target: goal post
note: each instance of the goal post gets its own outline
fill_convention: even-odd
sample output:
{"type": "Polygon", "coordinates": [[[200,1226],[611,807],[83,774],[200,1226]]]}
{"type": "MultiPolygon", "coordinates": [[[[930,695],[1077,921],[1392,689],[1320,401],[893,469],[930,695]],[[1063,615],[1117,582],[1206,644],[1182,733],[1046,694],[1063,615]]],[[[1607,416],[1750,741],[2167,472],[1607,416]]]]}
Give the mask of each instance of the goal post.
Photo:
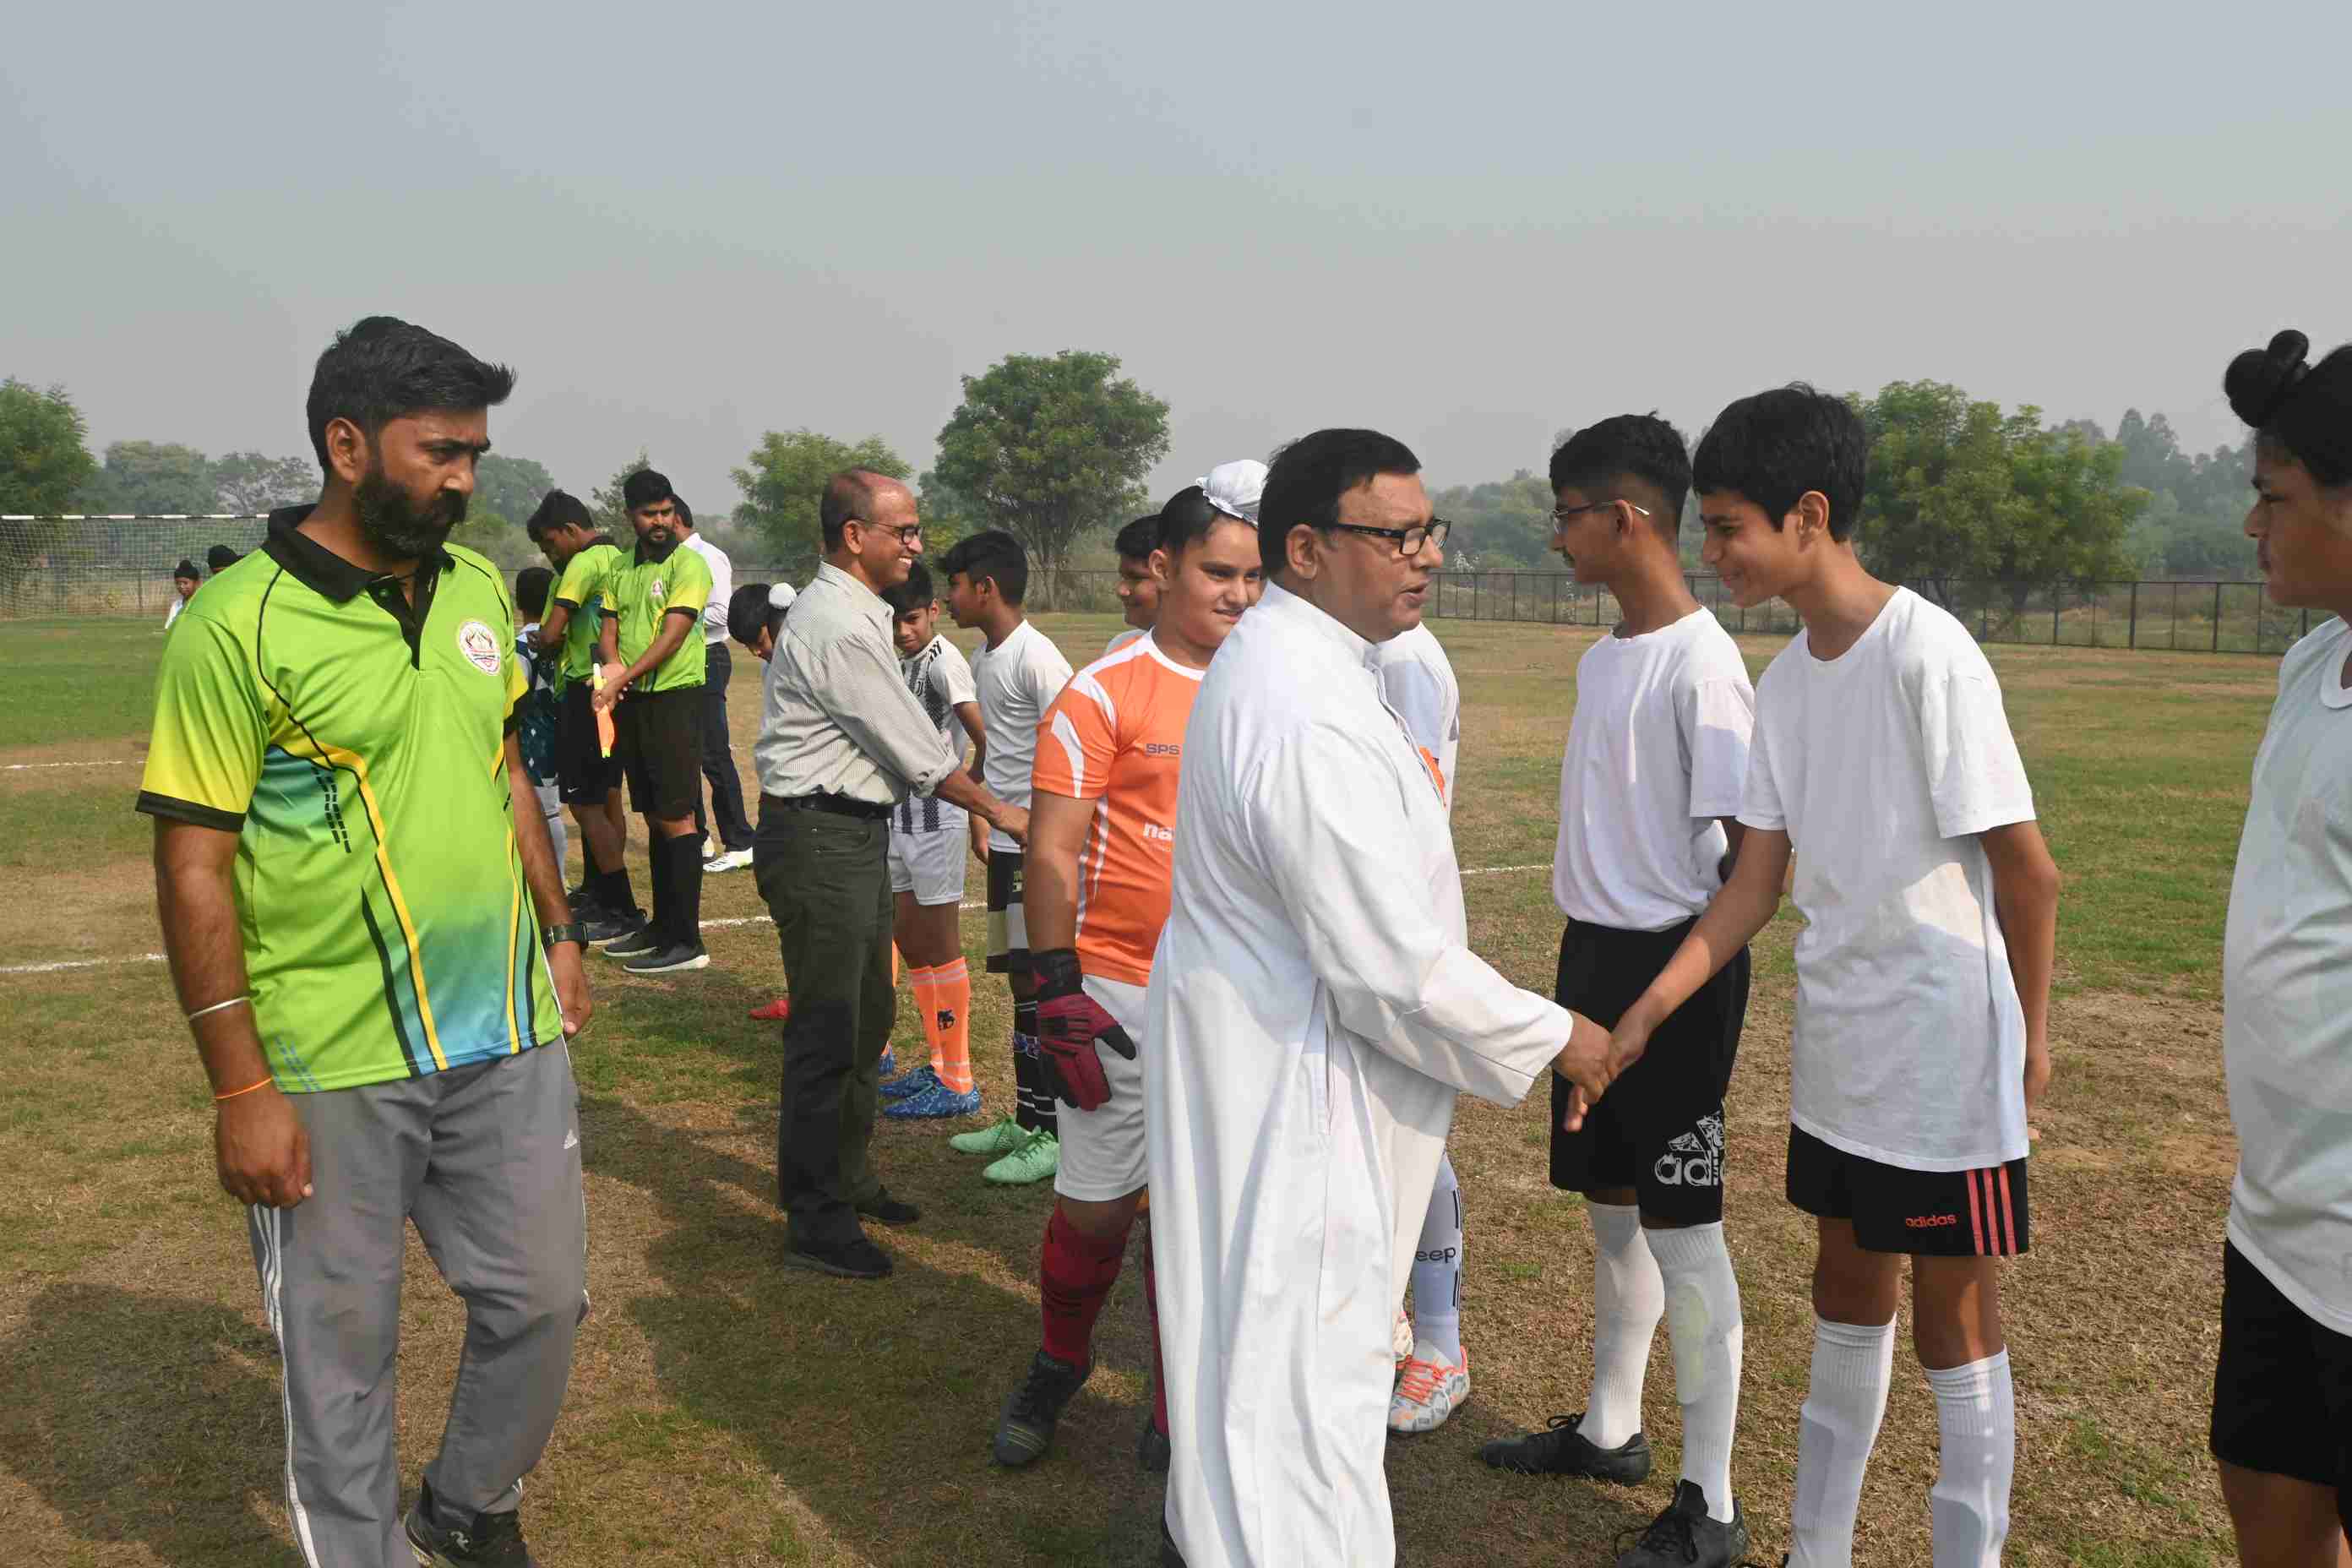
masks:
{"type": "Polygon", "coordinates": [[[175,595],[172,576],[180,561],[190,560],[208,581],[207,552],[222,544],[242,555],[261,544],[267,532],[267,514],[0,514],[0,619],[114,617],[163,619],[175,595]]]}

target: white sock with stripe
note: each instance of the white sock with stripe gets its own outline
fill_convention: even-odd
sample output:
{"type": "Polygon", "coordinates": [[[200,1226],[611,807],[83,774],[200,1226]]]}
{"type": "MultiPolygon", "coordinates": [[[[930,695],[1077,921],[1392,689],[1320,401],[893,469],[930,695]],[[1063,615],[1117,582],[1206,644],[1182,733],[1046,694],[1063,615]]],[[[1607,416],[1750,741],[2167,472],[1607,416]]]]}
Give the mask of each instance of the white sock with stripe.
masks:
{"type": "Polygon", "coordinates": [[[1792,1508],[1790,1568],[1851,1568],[1853,1531],[1864,1473],[1886,1407],[1895,1325],[1857,1325],[1833,1322],[1818,1317],[1809,1392],[1801,1411],[1801,1439],[1795,1500],[1792,1508]]]}
{"type": "Polygon", "coordinates": [[[1930,1494],[1934,1568],[1998,1568],[2009,1527],[2009,1508],[2015,1458],[2014,1396],[2010,1363],[2006,1351],[1957,1368],[1926,1370],[1936,1398],[1941,1447],[1939,1474],[1930,1494]]]}
{"type": "Polygon", "coordinates": [[[1637,1206],[1587,1203],[1594,1235],[1595,1266],[1593,1351],[1595,1370],[1587,1408],[1579,1428],[1580,1435],[1602,1449],[1619,1447],[1642,1430],[1642,1400],[1647,1363],[1655,1329],[1664,1312],[1664,1286],[1658,1264],[1642,1233],[1637,1206]]]}

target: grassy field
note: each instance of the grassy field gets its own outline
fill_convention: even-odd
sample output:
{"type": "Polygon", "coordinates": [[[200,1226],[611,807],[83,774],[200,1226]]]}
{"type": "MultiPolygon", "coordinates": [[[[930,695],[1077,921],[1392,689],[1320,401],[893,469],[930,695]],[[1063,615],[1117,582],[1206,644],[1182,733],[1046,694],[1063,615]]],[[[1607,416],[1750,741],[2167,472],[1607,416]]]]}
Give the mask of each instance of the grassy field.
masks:
{"type": "MultiPolygon", "coordinates": [[[[596,1311],[582,1334],[567,1409],[526,1502],[533,1549],[548,1563],[1150,1563],[1160,1489],[1130,1458],[1148,1366],[1139,1284],[1130,1268],[1102,1321],[1097,1370],[1050,1458],[1023,1474],[992,1470],[985,1450],[998,1403],[1038,1339],[1034,1259],[1050,1194],[988,1189],[936,1126],[884,1125],[878,1151],[892,1188],[925,1206],[920,1226],[885,1237],[899,1271],[879,1287],[782,1270],[773,1192],[774,1032],[744,1017],[782,983],[771,931],[756,921],[711,931],[709,971],[639,982],[596,960],[600,1016],[578,1048],[596,1311]]],[[[0,724],[0,1005],[16,1022],[0,1141],[0,1529],[22,1560],[60,1563],[288,1564],[277,1373],[239,1216],[213,1184],[205,1089],[158,963],[145,824],[131,812],[158,634],[55,625],[0,626],[0,658],[16,677],[0,724]]],[[[2006,647],[1992,650],[2064,880],[2053,1093],[2037,1121],[2035,1250],[2007,1276],[2021,1442],[2011,1563],[2181,1568],[2226,1561],[2229,1530],[2201,1441],[2216,1332],[2221,1222],[2234,1152],[2221,1085],[2218,964],[2231,861],[2276,666],[2263,658],[2006,647]]],[[[1436,1435],[1392,1445],[1389,1467],[1402,1546],[1423,1564],[1599,1563],[1669,1496],[1677,1422],[1664,1335],[1652,1362],[1647,1423],[1660,1463],[1632,1492],[1501,1477],[1475,1461],[1478,1443],[1580,1407],[1589,1367],[1591,1245],[1578,1201],[1546,1186],[1543,1110],[1465,1102],[1453,1145],[1469,1214],[1465,1322],[1477,1384],[1471,1404],[1436,1435]]],[[[1476,947],[1523,984],[1549,987],[1559,924],[1548,894],[1558,763],[1587,629],[1439,622],[1466,692],[1458,837],[1476,947]]],[[[1782,1548],[1810,1346],[1810,1225],[1781,1201],[1792,918],[1766,936],[1730,1117],[1729,1233],[1747,1301],[1747,1384],[1734,1475],[1767,1562],[1782,1548]]],[[[1936,1420],[1906,1343],[1864,1502],[1861,1563],[1924,1563],[1936,1420]]],[[[412,1242],[401,1370],[403,1464],[410,1492],[445,1415],[463,1313],[412,1242]]],[[[1004,994],[978,985],[973,1039],[991,1107],[1010,1102],[1004,994]]],[[[706,920],[759,916],[749,873],[709,880],[706,920]]],[[[1115,628],[1108,616],[1042,623],[1078,663],[1115,628]]],[[[733,699],[739,761],[748,762],[759,665],[740,659],[733,699]]],[[[911,1011],[901,1011],[899,1050],[921,1054],[911,1011]]]]}

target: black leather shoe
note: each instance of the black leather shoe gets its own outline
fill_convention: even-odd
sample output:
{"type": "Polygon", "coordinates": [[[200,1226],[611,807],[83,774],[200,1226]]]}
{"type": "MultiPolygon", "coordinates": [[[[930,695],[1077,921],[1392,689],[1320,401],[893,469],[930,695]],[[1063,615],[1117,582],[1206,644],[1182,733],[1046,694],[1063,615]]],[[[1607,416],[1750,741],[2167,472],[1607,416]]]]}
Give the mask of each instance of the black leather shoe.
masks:
{"type": "Polygon", "coordinates": [[[893,1271],[889,1256],[861,1234],[845,1241],[830,1243],[788,1241],[782,1259],[789,1266],[812,1269],[837,1277],[852,1279],[883,1279],[893,1271]]]}
{"type": "Polygon", "coordinates": [[[856,1212],[860,1215],[887,1226],[903,1226],[914,1223],[921,1217],[919,1206],[893,1198],[886,1192],[870,1200],[856,1205],[856,1212]]]}

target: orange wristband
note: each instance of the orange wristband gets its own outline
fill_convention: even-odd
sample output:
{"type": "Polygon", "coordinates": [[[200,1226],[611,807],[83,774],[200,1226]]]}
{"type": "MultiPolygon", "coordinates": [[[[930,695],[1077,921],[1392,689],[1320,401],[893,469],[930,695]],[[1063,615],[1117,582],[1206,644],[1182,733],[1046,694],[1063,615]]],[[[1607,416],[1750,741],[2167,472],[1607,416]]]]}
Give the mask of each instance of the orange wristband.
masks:
{"type": "Polygon", "coordinates": [[[268,1077],[236,1090],[214,1095],[215,1103],[253,1092],[274,1082],[274,1077],[268,1077]]]}

